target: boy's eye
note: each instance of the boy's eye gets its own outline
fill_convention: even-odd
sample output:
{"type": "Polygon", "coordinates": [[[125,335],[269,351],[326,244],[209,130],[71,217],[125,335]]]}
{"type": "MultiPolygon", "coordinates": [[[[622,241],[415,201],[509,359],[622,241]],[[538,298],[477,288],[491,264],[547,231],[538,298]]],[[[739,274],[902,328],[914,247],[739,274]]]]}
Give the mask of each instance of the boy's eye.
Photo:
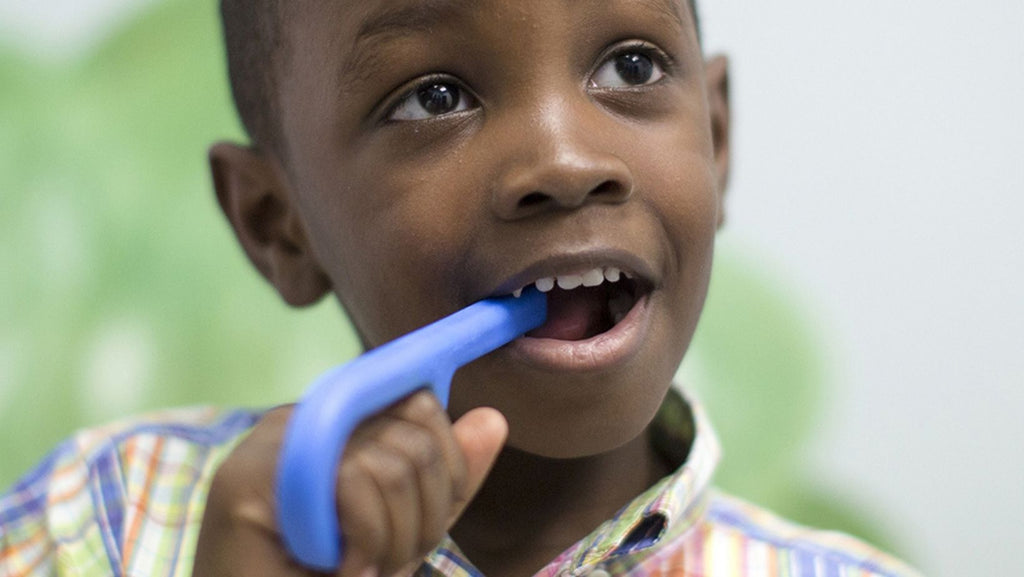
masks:
{"type": "Polygon", "coordinates": [[[399,121],[422,120],[466,110],[472,106],[472,99],[457,85],[449,82],[431,81],[420,86],[404,96],[398,103],[389,115],[389,119],[399,121]]]}
{"type": "Polygon", "coordinates": [[[603,63],[592,76],[591,86],[595,88],[616,88],[647,85],[655,83],[663,77],[665,73],[659,65],[649,55],[639,52],[628,52],[619,54],[603,63]]]}

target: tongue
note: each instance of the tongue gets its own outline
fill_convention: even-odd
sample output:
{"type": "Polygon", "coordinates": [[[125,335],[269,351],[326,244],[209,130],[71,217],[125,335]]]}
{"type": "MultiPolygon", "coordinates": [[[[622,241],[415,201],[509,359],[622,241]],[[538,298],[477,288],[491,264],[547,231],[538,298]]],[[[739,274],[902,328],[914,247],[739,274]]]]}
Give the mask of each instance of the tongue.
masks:
{"type": "Polygon", "coordinates": [[[606,320],[607,298],[602,290],[580,288],[570,291],[556,289],[548,293],[548,318],[545,324],[529,333],[528,336],[536,338],[546,338],[569,341],[577,341],[592,337],[606,329],[606,320]]]}

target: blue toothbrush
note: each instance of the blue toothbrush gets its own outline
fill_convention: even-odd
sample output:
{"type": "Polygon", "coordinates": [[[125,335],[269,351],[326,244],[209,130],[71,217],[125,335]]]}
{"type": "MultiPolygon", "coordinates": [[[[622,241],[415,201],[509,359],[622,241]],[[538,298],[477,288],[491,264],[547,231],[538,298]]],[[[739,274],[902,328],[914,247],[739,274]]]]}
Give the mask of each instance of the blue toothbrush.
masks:
{"type": "Polygon", "coordinates": [[[340,565],[343,546],[337,515],[335,494],[336,471],[347,440],[359,423],[414,392],[425,388],[431,390],[443,406],[447,407],[452,376],[458,368],[498,348],[542,324],[547,314],[546,296],[531,287],[520,298],[506,297],[481,301],[369,352],[320,376],[310,387],[296,408],[288,425],[277,473],[277,495],[279,523],[287,549],[298,561],[311,568],[324,571],[334,570],[340,565]]]}

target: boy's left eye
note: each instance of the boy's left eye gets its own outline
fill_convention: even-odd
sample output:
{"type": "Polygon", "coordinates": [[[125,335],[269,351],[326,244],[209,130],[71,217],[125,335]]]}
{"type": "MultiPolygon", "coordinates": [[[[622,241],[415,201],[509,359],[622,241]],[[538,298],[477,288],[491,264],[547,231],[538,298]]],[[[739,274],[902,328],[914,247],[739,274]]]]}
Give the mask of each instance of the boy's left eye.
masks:
{"type": "Polygon", "coordinates": [[[631,52],[621,53],[606,61],[595,71],[590,81],[591,87],[596,88],[617,88],[641,86],[655,83],[663,77],[665,73],[661,66],[650,56],[641,52],[631,52]]]}
{"type": "Polygon", "coordinates": [[[402,121],[423,120],[470,109],[474,104],[473,98],[456,84],[451,82],[437,80],[426,82],[405,95],[392,110],[389,115],[390,120],[402,121]]]}

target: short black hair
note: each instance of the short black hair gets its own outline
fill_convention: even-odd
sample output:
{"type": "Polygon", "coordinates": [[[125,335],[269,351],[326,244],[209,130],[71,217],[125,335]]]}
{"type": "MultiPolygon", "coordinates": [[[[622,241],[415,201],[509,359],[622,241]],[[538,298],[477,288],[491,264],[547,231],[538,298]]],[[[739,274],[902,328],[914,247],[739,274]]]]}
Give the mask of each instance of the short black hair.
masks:
{"type": "MultiPolygon", "coordinates": [[[[236,108],[247,133],[254,146],[275,152],[283,159],[285,150],[279,122],[280,106],[277,97],[278,70],[282,68],[282,60],[287,54],[284,30],[285,10],[291,0],[220,0],[220,11],[227,56],[230,85],[236,108]]],[[[697,0],[687,0],[695,23],[699,41],[701,36],[697,0]]]]}
{"type": "Polygon", "coordinates": [[[277,96],[277,69],[285,47],[283,28],[284,16],[282,11],[287,0],[220,0],[220,12],[227,57],[228,73],[232,94],[237,111],[248,135],[256,147],[269,148],[280,153],[279,103],[277,96]]]}

